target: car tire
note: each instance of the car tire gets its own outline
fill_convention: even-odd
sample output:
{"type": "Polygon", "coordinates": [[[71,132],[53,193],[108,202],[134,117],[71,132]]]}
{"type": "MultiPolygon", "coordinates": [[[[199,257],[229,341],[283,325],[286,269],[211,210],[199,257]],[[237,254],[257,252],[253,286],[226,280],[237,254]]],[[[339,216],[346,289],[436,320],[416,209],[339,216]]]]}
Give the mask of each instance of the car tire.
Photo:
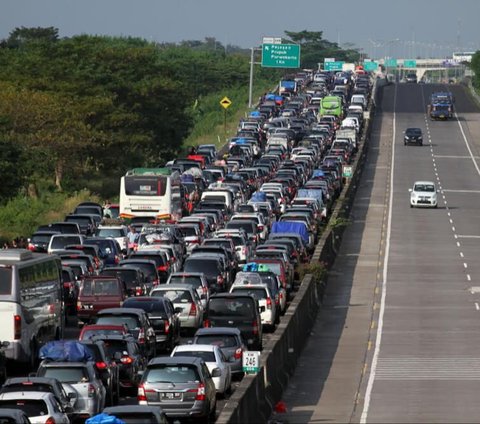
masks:
{"type": "Polygon", "coordinates": [[[410,208],[413,208],[413,206],[414,205],[410,204],[410,208]]]}
{"type": "Polygon", "coordinates": [[[404,146],[408,145],[407,144],[404,140],[404,146]]]}

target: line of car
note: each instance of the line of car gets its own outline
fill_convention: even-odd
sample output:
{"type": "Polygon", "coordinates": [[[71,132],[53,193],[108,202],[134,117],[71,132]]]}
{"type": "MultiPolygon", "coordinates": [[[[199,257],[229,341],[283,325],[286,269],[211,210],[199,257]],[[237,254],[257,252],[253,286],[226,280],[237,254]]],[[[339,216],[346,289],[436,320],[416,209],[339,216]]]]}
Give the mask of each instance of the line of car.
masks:
{"type": "MultiPolygon", "coordinates": [[[[263,350],[263,332],[274,332],[294,293],[300,266],[308,261],[331,208],[343,185],[343,169],[354,157],[359,133],[362,129],[363,106],[348,109],[351,94],[362,95],[365,108],[368,103],[370,80],[368,75],[317,73],[315,77],[316,91],[310,93],[314,78],[314,72],[303,72],[296,76],[300,90],[271,100],[267,98],[245,119],[240,120],[237,135],[229,142],[229,154],[221,159],[213,145],[200,145],[194,155],[202,157],[202,177],[188,180],[189,215],[176,222],[140,217],[129,222],[139,231],[135,243],[129,243],[126,224],[105,220],[104,209],[93,201],[80,204],[66,221],[41,226],[29,241],[29,249],[59,255],[63,263],[64,295],[70,319],[81,326],[78,342],[90,351],[94,361],[67,362],[43,359],[34,374],[7,380],[0,392],[0,408],[28,409],[26,405],[40,405],[38,422],[51,424],[90,417],[102,412],[124,419],[149,419],[153,422],[189,418],[205,422],[215,420],[218,399],[230,395],[233,380],[243,377],[242,356],[246,350],[263,350]],[[310,103],[314,95],[326,95],[335,91],[342,97],[343,116],[319,116],[318,107],[310,103]],[[124,395],[137,397],[138,406],[118,406],[119,399],[124,395]],[[184,334],[192,337],[189,344],[181,344],[184,334]]],[[[177,159],[168,165],[174,168],[183,162],[177,159]]]]}

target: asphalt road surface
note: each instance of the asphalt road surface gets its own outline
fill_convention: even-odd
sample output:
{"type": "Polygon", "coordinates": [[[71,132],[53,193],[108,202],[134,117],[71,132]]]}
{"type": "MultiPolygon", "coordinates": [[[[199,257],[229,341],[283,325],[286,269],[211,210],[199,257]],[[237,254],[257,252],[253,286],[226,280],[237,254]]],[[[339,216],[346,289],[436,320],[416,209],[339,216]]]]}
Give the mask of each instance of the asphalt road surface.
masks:
{"type": "Polygon", "coordinates": [[[330,276],[324,304],[283,399],[287,408],[287,414],[275,414],[274,419],[284,422],[403,422],[478,422],[480,414],[480,349],[479,325],[480,321],[480,262],[478,256],[480,249],[480,110],[471,100],[462,86],[446,86],[423,84],[397,84],[386,87],[375,119],[368,159],[353,209],[352,222],[348,229],[339,255],[330,276]],[[456,98],[456,118],[450,121],[430,121],[425,114],[430,92],[452,90],[456,98]],[[438,209],[410,208],[408,190],[415,180],[433,180],[440,189],[438,209]],[[403,146],[403,131],[408,127],[421,127],[424,133],[424,146],[403,146]]]}

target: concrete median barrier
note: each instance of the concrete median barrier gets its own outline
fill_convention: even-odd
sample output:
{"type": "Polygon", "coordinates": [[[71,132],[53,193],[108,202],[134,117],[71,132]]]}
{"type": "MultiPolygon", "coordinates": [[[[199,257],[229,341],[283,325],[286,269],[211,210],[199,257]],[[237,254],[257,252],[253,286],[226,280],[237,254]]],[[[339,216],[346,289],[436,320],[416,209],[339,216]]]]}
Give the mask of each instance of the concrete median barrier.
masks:
{"type": "MultiPolygon", "coordinates": [[[[267,422],[287,385],[290,377],[294,371],[301,352],[309,336],[318,312],[321,307],[321,300],[324,288],[323,281],[308,273],[302,280],[296,295],[273,335],[265,346],[261,356],[261,366],[258,374],[245,376],[239,386],[225,405],[216,422],[234,424],[239,423],[262,423],[267,422]]],[[[328,269],[332,266],[341,243],[344,230],[349,218],[354,198],[361,176],[368,149],[368,142],[371,130],[371,125],[379,90],[389,82],[380,77],[375,81],[369,113],[353,166],[353,177],[346,183],[331,215],[328,226],[322,235],[313,254],[311,263],[320,262],[328,269]]]]}

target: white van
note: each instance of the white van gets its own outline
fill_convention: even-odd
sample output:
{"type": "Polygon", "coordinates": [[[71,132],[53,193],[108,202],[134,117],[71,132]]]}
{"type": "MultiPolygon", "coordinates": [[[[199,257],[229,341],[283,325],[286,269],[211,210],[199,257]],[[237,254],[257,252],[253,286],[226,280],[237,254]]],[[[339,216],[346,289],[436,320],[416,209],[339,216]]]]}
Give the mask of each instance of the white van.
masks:
{"type": "Polygon", "coordinates": [[[366,96],[362,94],[353,94],[350,100],[350,105],[359,104],[362,106],[363,110],[366,110],[368,103],[366,96]]]}
{"type": "Polygon", "coordinates": [[[235,197],[232,191],[227,190],[217,189],[207,190],[203,192],[201,196],[201,200],[218,200],[225,204],[230,210],[234,210],[235,204],[235,197]]]}

